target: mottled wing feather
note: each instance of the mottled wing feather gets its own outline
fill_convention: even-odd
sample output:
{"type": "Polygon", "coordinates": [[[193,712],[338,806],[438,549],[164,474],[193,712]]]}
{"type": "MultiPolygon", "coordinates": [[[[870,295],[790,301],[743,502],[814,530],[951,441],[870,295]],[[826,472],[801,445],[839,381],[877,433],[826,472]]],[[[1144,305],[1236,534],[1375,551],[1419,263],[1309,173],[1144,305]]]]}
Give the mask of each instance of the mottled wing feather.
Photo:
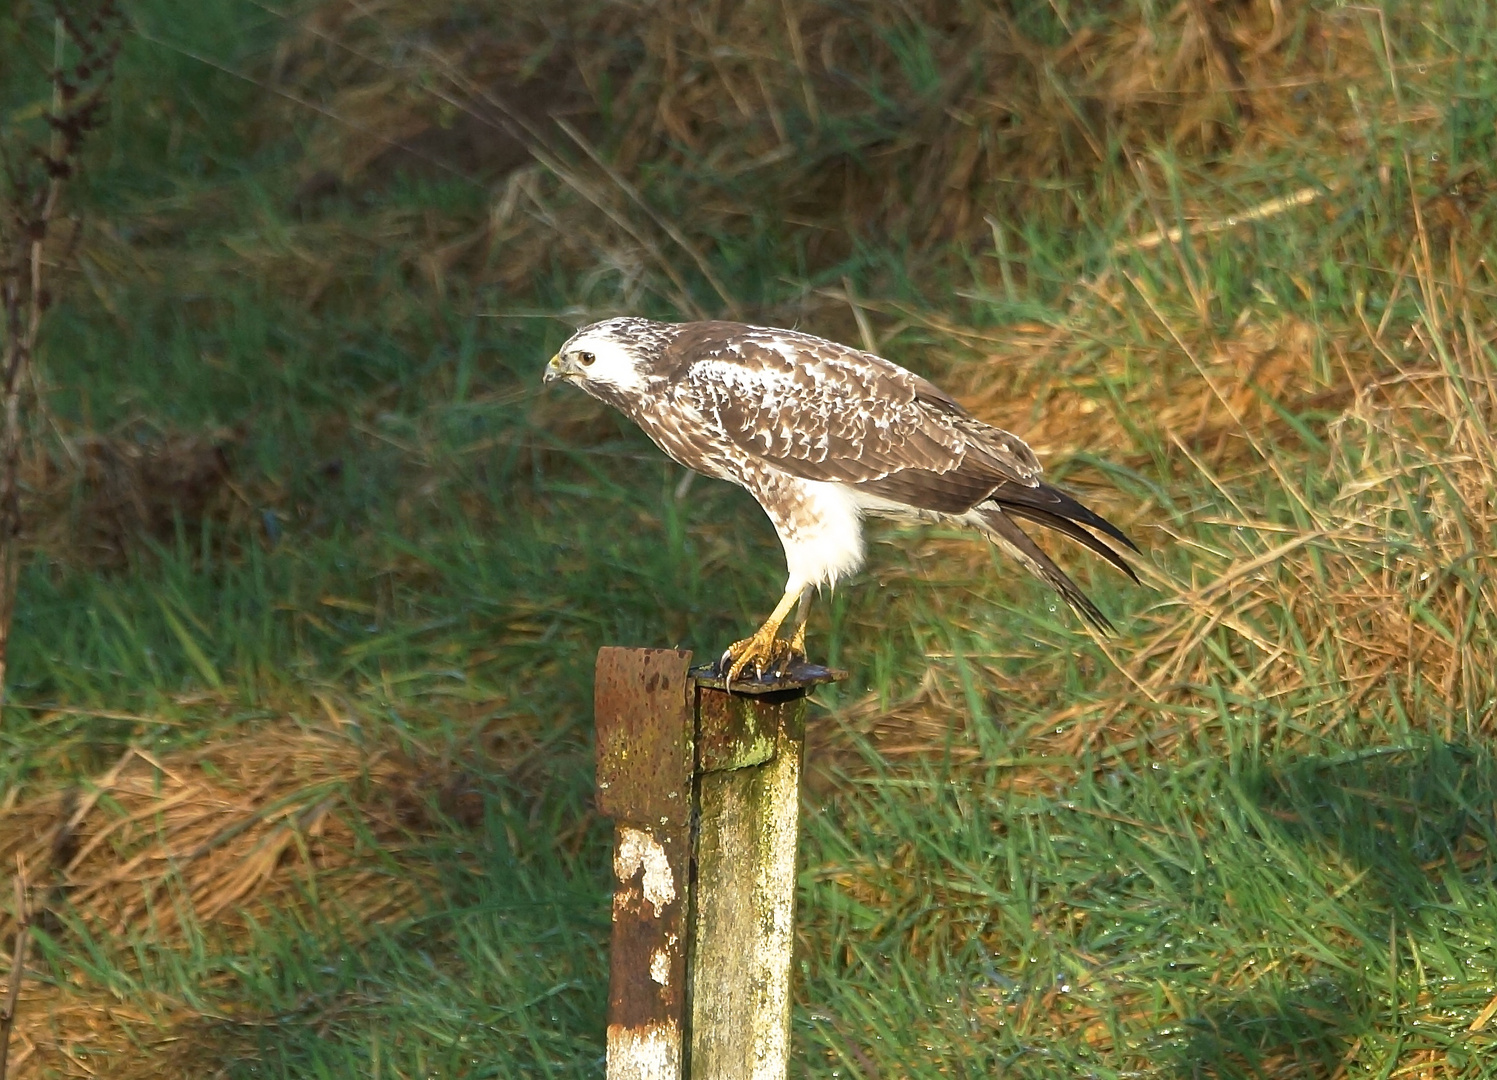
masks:
{"type": "Polygon", "coordinates": [[[802,478],[853,484],[881,497],[923,509],[954,513],[966,511],[1003,483],[1037,484],[1040,466],[1022,440],[974,420],[960,405],[929,382],[877,356],[799,333],[720,323],[702,323],[686,327],[671,347],[682,358],[671,388],[680,403],[699,413],[741,450],[802,478]]]}

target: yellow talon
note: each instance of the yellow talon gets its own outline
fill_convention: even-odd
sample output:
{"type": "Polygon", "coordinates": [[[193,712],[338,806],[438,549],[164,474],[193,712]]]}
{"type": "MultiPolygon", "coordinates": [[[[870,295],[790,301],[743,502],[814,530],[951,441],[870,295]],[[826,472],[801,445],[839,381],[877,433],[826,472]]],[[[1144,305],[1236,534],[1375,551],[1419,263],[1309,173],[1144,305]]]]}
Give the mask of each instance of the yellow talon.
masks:
{"type": "Polygon", "coordinates": [[[724,660],[732,660],[727,672],[727,683],[733,683],[752,662],[758,675],[775,670],[780,663],[798,655],[804,656],[804,620],[800,623],[791,641],[787,642],[777,637],[778,630],[801,594],[800,588],[787,592],[765,623],[748,638],[734,643],[724,654],[724,660]]]}
{"type": "Polygon", "coordinates": [[[792,653],[791,644],[776,637],[773,629],[766,625],[749,638],[739,641],[730,646],[726,654],[732,661],[727,677],[728,682],[736,681],[744,670],[752,664],[756,674],[761,675],[776,670],[784,660],[788,660],[792,653]]]}

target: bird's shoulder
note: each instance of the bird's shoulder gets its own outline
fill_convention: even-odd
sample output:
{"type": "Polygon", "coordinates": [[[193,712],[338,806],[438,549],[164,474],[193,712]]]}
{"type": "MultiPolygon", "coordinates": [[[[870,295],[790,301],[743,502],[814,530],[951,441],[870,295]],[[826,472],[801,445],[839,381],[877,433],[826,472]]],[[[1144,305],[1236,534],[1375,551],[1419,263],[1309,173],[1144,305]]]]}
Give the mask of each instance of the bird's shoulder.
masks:
{"type": "Polygon", "coordinates": [[[966,412],[953,398],[924,378],[876,354],[799,331],[715,321],[680,325],[668,351],[670,376],[678,384],[695,392],[712,394],[773,391],[805,402],[825,397],[840,398],[839,404],[913,405],[919,402],[958,416],[966,412]]]}

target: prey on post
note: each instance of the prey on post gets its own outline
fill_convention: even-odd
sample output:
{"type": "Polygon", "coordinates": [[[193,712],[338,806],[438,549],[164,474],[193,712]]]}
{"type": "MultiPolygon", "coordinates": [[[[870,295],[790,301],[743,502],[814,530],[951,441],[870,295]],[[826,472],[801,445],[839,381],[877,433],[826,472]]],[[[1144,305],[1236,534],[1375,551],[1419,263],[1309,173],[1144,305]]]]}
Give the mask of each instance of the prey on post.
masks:
{"type": "Polygon", "coordinates": [[[766,510],[784,547],[788,572],[784,594],[762,627],[724,652],[723,665],[730,683],[749,667],[762,676],[803,658],[810,592],[854,573],[864,562],[862,519],[867,515],[946,522],[974,528],[1059,593],[1079,615],[1103,633],[1113,628],[1101,611],[1016,523],[1022,519],[1076,539],[1137,582],[1119,547],[1138,549],[1118,528],[1041,478],[1041,465],[1022,439],[978,420],[932,383],[877,355],[794,331],[715,321],[672,324],[627,317],[597,322],[578,331],[547,364],[544,381],[567,380],[635,421],[672,460],[699,473],[739,484],[766,510]]]}

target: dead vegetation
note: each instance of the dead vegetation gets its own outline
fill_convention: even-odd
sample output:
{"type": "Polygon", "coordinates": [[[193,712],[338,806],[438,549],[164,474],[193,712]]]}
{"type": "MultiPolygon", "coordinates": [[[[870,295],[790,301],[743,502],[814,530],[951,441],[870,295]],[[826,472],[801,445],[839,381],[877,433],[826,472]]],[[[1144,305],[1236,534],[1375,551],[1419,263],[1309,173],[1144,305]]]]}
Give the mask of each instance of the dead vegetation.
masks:
{"type": "Polygon", "coordinates": [[[201,432],[157,432],[143,427],[110,434],[92,434],[65,439],[55,451],[35,454],[22,469],[29,495],[26,516],[31,523],[24,538],[31,546],[68,565],[119,570],[154,545],[172,546],[180,535],[197,544],[205,528],[219,537],[241,531],[253,512],[242,489],[235,491],[233,452],[242,434],[228,430],[201,432]]]}
{"type": "Polygon", "coordinates": [[[517,0],[480,19],[461,4],[345,3],[316,4],[295,21],[265,72],[264,136],[311,125],[289,206],[303,218],[304,246],[245,244],[265,273],[321,291],[333,284],[332,262],[311,252],[377,246],[407,252],[411,274],[438,289],[476,276],[516,293],[559,258],[580,277],[619,279],[628,302],[792,319],[823,305],[806,295],[784,310],[736,290],[706,258],[717,246],[749,240],[778,245],[788,223],[802,246],[783,255],[812,275],[844,260],[859,242],[894,243],[920,264],[940,263],[956,247],[1001,245],[1007,280],[1022,287],[1029,274],[1022,222],[1038,217],[1089,228],[1114,217],[1138,191],[1137,171],[1163,201],[1171,179],[1146,150],[1160,144],[1204,162],[1361,138],[1377,116],[1355,113],[1330,86],[1377,73],[1378,59],[1357,16],[1278,2],[1181,4],[1151,22],[1128,10],[1069,25],[1048,9],[1026,20],[978,5],[906,4],[575,5],[564,9],[517,0]],[[394,173],[422,174],[482,191],[487,212],[466,220],[392,214],[377,233],[351,229],[323,212],[332,202],[385,186],[394,173]]]}
{"type": "MultiPolygon", "coordinates": [[[[181,934],[183,921],[227,922],[292,898],[315,877],[326,887],[358,862],[361,843],[396,849],[429,811],[411,763],[386,753],[370,753],[348,738],[328,733],[269,731],[256,740],[218,743],[201,751],[159,759],[141,749],[130,750],[105,773],[6,809],[6,862],[22,857],[43,894],[99,933],[165,941],[181,934]]],[[[419,887],[416,879],[386,881],[369,889],[372,871],[365,869],[332,887],[365,917],[385,916],[406,909],[419,887]]]]}
{"type": "MultiPolygon", "coordinates": [[[[469,777],[450,763],[420,761],[400,752],[367,748],[347,730],[314,729],[282,723],[234,740],[161,757],[133,748],[101,774],[10,801],[0,812],[0,861],[26,866],[31,886],[32,921],[53,936],[148,943],[151,950],[181,948],[202,938],[243,937],[274,914],[312,901],[349,931],[409,913],[432,886],[433,870],[416,852],[445,808],[455,821],[474,826],[469,777]]],[[[91,984],[81,979],[75,984],[28,985],[22,990],[13,1065],[66,1071],[99,1054],[113,1062],[114,1075],[153,1073],[166,1060],[181,1059],[182,1076],[212,1060],[212,1049],[182,1045],[173,1017],[189,1024],[205,1019],[185,1002],[158,1000],[101,1005],[91,984]]],[[[7,918],[0,935],[8,939],[15,927],[7,918]]]]}

